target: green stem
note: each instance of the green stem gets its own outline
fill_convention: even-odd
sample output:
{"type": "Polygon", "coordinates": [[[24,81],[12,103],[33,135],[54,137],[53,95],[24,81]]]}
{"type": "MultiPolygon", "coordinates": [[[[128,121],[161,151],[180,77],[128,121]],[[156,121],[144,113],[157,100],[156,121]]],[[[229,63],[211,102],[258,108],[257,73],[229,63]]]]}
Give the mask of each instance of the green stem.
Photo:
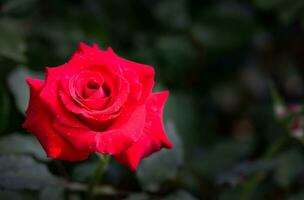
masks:
{"type": "Polygon", "coordinates": [[[100,159],[98,163],[97,167],[91,182],[90,183],[88,187],[88,199],[92,199],[94,195],[95,189],[98,184],[102,178],[104,174],[104,172],[107,166],[110,156],[108,155],[101,155],[99,154],[97,155],[101,158],[100,159]]]}

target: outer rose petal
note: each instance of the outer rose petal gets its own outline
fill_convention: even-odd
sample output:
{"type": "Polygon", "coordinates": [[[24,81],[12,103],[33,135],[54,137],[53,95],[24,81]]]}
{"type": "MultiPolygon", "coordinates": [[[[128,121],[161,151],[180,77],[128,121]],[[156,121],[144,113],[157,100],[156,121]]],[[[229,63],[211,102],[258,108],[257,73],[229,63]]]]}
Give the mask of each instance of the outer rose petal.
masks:
{"type": "Polygon", "coordinates": [[[148,97],[151,94],[154,83],[154,77],[155,75],[154,68],[148,65],[138,63],[122,58],[115,54],[115,52],[111,49],[113,48],[108,48],[107,51],[109,55],[116,59],[118,63],[120,63],[121,66],[125,72],[124,71],[125,75],[126,76],[130,78],[128,79],[132,84],[135,87],[134,90],[138,90],[136,85],[138,85],[135,80],[139,78],[139,82],[142,84],[142,88],[140,88],[141,92],[141,96],[140,98],[141,102],[144,102],[148,97]],[[137,73],[138,74],[138,78],[134,78],[133,72],[137,73]]]}
{"type": "Polygon", "coordinates": [[[40,99],[39,94],[41,91],[44,84],[44,80],[28,79],[27,78],[27,82],[30,88],[30,99],[29,106],[26,112],[26,120],[23,125],[23,128],[25,128],[36,136],[46,152],[48,157],[71,161],[83,160],[87,158],[90,152],[86,151],[80,151],[71,146],[72,145],[68,143],[52,128],[52,118],[51,114],[47,109],[40,99]]]}
{"type": "Polygon", "coordinates": [[[167,91],[164,92],[154,93],[153,92],[147,100],[146,107],[146,122],[143,135],[139,140],[126,151],[122,153],[115,155],[114,156],[117,161],[127,166],[132,170],[136,170],[140,160],[159,150],[163,147],[172,148],[173,146],[168,139],[166,135],[163,127],[162,118],[162,111],[168,95],[167,91]]]}
{"type": "Polygon", "coordinates": [[[83,127],[83,126],[76,117],[71,114],[73,113],[68,112],[64,106],[60,101],[59,94],[59,83],[61,77],[62,79],[62,74],[67,74],[67,71],[63,64],[63,66],[52,68],[46,68],[46,79],[43,87],[39,95],[40,95],[40,99],[45,103],[45,105],[55,118],[59,118],[59,119],[62,123],[67,124],[70,126],[77,127],[83,127]]]}

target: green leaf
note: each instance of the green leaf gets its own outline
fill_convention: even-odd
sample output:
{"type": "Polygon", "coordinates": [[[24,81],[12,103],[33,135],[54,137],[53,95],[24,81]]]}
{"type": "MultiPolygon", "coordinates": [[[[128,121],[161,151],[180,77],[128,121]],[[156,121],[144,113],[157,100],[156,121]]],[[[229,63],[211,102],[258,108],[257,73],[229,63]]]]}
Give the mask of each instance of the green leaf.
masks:
{"type": "Polygon", "coordinates": [[[201,134],[198,131],[200,124],[198,120],[200,116],[198,111],[196,102],[194,98],[188,93],[170,91],[170,94],[164,110],[164,117],[165,121],[173,121],[177,131],[184,142],[185,146],[185,150],[192,149],[198,142],[197,138],[197,134],[201,134]]]}
{"type": "Polygon", "coordinates": [[[201,18],[195,23],[191,31],[194,38],[206,47],[207,51],[216,52],[225,52],[229,50],[233,50],[241,47],[245,45],[249,41],[256,30],[256,23],[254,18],[252,14],[248,12],[245,8],[240,5],[236,4],[232,4],[228,6],[224,3],[219,4],[208,7],[204,7],[201,18]]]}
{"type": "Polygon", "coordinates": [[[238,187],[234,188],[232,188],[224,190],[219,194],[219,198],[217,199],[222,200],[234,200],[239,199],[242,195],[242,190],[238,187]]]}
{"type": "Polygon", "coordinates": [[[137,172],[137,176],[141,184],[145,190],[150,191],[157,191],[161,183],[165,181],[174,179],[176,176],[179,168],[183,161],[183,149],[182,144],[177,134],[173,123],[168,121],[167,126],[167,133],[170,140],[173,144],[175,148],[169,149],[162,149],[161,151],[151,155],[151,156],[142,160],[138,168],[137,172]]]}
{"type": "Polygon", "coordinates": [[[25,14],[29,14],[29,12],[34,10],[34,9],[37,4],[38,0],[9,0],[5,2],[2,8],[2,12],[7,15],[16,15],[25,14]]]}
{"type": "Polygon", "coordinates": [[[8,79],[8,84],[9,88],[13,94],[14,95],[17,106],[17,107],[21,113],[25,114],[25,111],[27,107],[29,99],[29,89],[24,78],[29,77],[41,79],[44,75],[41,73],[31,71],[23,67],[17,67],[13,72],[9,74],[8,79]]]}
{"type": "Polygon", "coordinates": [[[34,136],[30,135],[23,135],[15,133],[0,138],[0,154],[28,154],[33,155],[37,158],[41,160],[49,160],[46,156],[46,155],[38,141],[36,140],[34,136]]]}
{"type": "Polygon", "coordinates": [[[286,5],[288,1],[284,0],[270,0],[266,1],[260,0],[254,0],[255,4],[259,7],[264,9],[277,8],[284,6],[286,6],[286,5]]]}
{"type": "MultiPolygon", "coordinates": [[[[75,50],[77,48],[80,41],[86,41],[84,30],[78,24],[73,21],[60,21],[59,18],[55,18],[47,23],[43,21],[39,21],[37,25],[37,29],[33,31],[37,37],[41,37],[50,42],[50,46],[48,47],[44,45],[37,47],[36,51],[31,53],[37,54],[43,56],[46,60],[50,56],[56,61],[65,62],[67,58],[71,56],[71,55],[75,50]],[[51,50],[53,55],[48,55],[44,55],[45,53],[40,52],[42,48],[45,52],[51,50]]],[[[31,59],[36,60],[32,57],[31,59]]],[[[38,43],[37,45],[42,45],[38,43]]]]}
{"type": "Polygon", "coordinates": [[[21,23],[20,22],[5,18],[0,19],[0,45],[1,43],[0,52],[0,56],[10,59],[17,62],[25,62],[26,58],[24,54],[26,49],[26,45],[25,40],[23,34],[23,28],[21,23]]]}
{"type": "Polygon", "coordinates": [[[9,191],[0,191],[0,199],[8,199],[19,200],[23,200],[23,195],[15,192],[9,191]]]}
{"type": "Polygon", "coordinates": [[[194,48],[190,42],[186,37],[184,37],[177,35],[176,36],[172,35],[170,36],[164,36],[157,38],[156,43],[156,47],[157,51],[164,62],[164,63],[168,69],[167,69],[169,73],[166,74],[170,75],[170,73],[171,73],[175,75],[176,73],[185,72],[183,71],[190,68],[194,62],[196,54],[196,52],[194,48]],[[187,63],[187,65],[184,64],[187,63]]]}
{"type": "Polygon", "coordinates": [[[96,162],[84,162],[86,163],[81,163],[76,166],[75,167],[73,171],[73,176],[76,181],[87,181],[87,180],[92,178],[94,174],[96,167],[98,163],[96,162]]]}
{"type": "Polygon", "coordinates": [[[274,168],[275,164],[272,160],[259,160],[255,161],[248,161],[238,164],[231,169],[229,169],[223,173],[218,174],[216,178],[217,183],[219,184],[223,184],[227,183],[232,186],[234,186],[241,182],[244,178],[252,175],[264,173],[268,172],[274,168]]]}
{"type": "Polygon", "coordinates": [[[49,172],[46,166],[36,161],[32,158],[28,156],[4,155],[6,156],[0,156],[0,188],[18,190],[26,189],[35,190],[39,190],[48,186],[52,186],[53,185],[58,184],[58,180],[49,172]]]}
{"type": "Polygon", "coordinates": [[[304,162],[303,155],[302,157],[301,153],[293,149],[282,153],[278,158],[277,156],[276,166],[277,166],[274,172],[274,178],[277,184],[282,187],[286,187],[290,185],[297,176],[303,170],[304,162]]]}
{"type": "Polygon", "coordinates": [[[63,200],[64,198],[64,189],[63,187],[55,186],[48,186],[50,187],[43,188],[43,189],[40,193],[39,198],[40,200],[44,200],[48,199],[53,200],[63,200]]]}
{"type": "Polygon", "coordinates": [[[289,198],[288,196],[288,200],[303,200],[304,198],[304,191],[300,192],[299,192],[290,196],[289,198]]]}
{"type": "Polygon", "coordinates": [[[130,195],[126,198],[123,200],[150,200],[151,199],[148,195],[144,194],[132,194],[130,195]]]}
{"type": "Polygon", "coordinates": [[[157,19],[165,25],[169,26],[170,27],[180,29],[184,29],[189,26],[190,22],[186,5],[186,1],[184,0],[163,0],[158,3],[153,11],[153,13],[157,19]]]}
{"type": "Polygon", "coordinates": [[[304,9],[304,2],[301,0],[295,0],[291,1],[285,0],[270,0],[266,1],[262,0],[254,0],[255,4],[261,9],[275,12],[282,23],[287,24],[291,23],[294,20],[301,15],[304,9]]]}
{"type": "Polygon", "coordinates": [[[10,111],[11,103],[10,103],[8,95],[6,90],[4,90],[4,88],[0,86],[0,119],[0,133],[2,133],[4,131],[8,124],[10,111]]]}
{"type": "Polygon", "coordinates": [[[243,157],[247,155],[251,151],[252,141],[247,139],[241,139],[237,140],[235,139],[219,142],[206,152],[202,155],[201,155],[199,160],[193,162],[194,167],[203,175],[209,178],[213,178],[226,171],[232,168],[236,163],[238,161],[243,157]]]}
{"type": "Polygon", "coordinates": [[[28,191],[1,191],[0,189],[0,199],[7,200],[35,200],[37,199],[37,195],[28,191]]]}
{"type": "Polygon", "coordinates": [[[184,190],[178,190],[178,191],[174,193],[167,196],[168,197],[163,198],[163,200],[198,200],[198,199],[188,192],[184,190]]]}

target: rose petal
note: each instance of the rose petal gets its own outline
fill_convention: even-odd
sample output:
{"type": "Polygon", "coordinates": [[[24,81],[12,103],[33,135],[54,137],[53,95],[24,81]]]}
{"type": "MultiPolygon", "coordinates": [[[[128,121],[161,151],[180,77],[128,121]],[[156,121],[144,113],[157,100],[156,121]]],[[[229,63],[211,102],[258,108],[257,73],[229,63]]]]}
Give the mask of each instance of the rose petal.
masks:
{"type": "Polygon", "coordinates": [[[109,103],[111,97],[106,97],[103,89],[104,79],[101,74],[95,72],[89,71],[84,70],[76,75],[69,77],[64,76],[61,80],[61,89],[59,93],[64,104],[67,105],[68,110],[72,111],[72,112],[77,114],[85,112],[89,112],[93,110],[97,110],[101,109],[109,103]],[[98,88],[94,90],[88,88],[89,82],[95,82],[98,86],[98,88]]]}
{"type": "Polygon", "coordinates": [[[73,70],[80,70],[78,71],[86,70],[90,70],[98,72],[101,68],[99,67],[102,66],[102,69],[106,69],[112,73],[120,73],[120,64],[114,59],[113,58],[112,54],[109,54],[109,52],[99,49],[96,45],[92,47],[89,46],[83,43],[80,43],[78,50],[76,51],[68,62],[66,67],[71,68],[73,68],[73,70]]]}
{"type": "Polygon", "coordinates": [[[59,81],[62,76],[62,74],[65,74],[66,70],[63,65],[55,68],[46,68],[46,72],[47,72],[44,86],[41,92],[40,93],[40,97],[43,102],[44,102],[48,109],[53,115],[56,119],[57,117],[61,122],[70,126],[77,127],[83,127],[83,126],[80,122],[72,113],[68,112],[60,100],[59,93],[59,81]]]}
{"type": "Polygon", "coordinates": [[[105,154],[116,154],[121,152],[125,150],[138,140],[143,132],[145,121],[146,114],[145,113],[145,106],[143,105],[136,108],[133,113],[121,114],[113,126],[109,127],[107,131],[101,132],[93,131],[87,128],[79,128],[69,127],[61,123],[57,119],[54,123],[54,128],[59,132],[60,132],[65,139],[71,141],[74,147],[80,150],[86,149],[90,149],[92,151],[96,151],[105,154]]]}
{"type": "Polygon", "coordinates": [[[83,100],[78,103],[69,95],[68,95],[62,91],[59,91],[59,95],[63,104],[65,105],[67,109],[73,113],[77,114],[81,114],[90,118],[90,113],[91,113],[99,109],[101,109],[107,105],[110,99],[109,97],[98,99],[91,99],[93,98],[83,100]]]}
{"type": "Polygon", "coordinates": [[[121,153],[114,156],[117,161],[127,166],[132,170],[136,170],[137,167],[140,160],[161,149],[162,147],[171,148],[173,147],[166,135],[163,127],[162,118],[162,114],[164,105],[166,101],[168,94],[167,90],[166,92],[153,93],[148,99],[146,105],[146,121],[145,125],[144,132],[140,139],[134,144],[126,151],[121,153]]]}
{"type": "Polygon", "coordinates": [[[50,113],[40,99],[39,94],[44,84],[44,80],[28,79],[27,78],[27,82],[30,88],[30,99],[29,106],[26,112],[26,120],[23,125],[23,127],[36,136],[46,152],[48,157],[71,161],[75,161],[82,160],[86,159],[91,152],[85,151],[80,151],[74,148],[67,142],[53,129],[52,124],[52,117],[50,113]]]}
{"type": "MultiPolygon", "coordinates": [[[[148,65],[137,63],[120,57],[111,49],[113,48],[108,48],[107,51],[112,57],[116,59],[118,63],[120,63],[122,70],[126,73],[130,71],[132,72],[136,72],[138,75],[139,81],[141,84],[143,88],[142,89],[141,98],[141,102],[144,102],[149,96],[151,94],[154,83],[154,79],[155,73],[153,67],[152,67],[148,65]]],[[[132,76],[127,80],[131,83],[135,81],[137,83],[137,79],[132,78],[132,76]]]]}

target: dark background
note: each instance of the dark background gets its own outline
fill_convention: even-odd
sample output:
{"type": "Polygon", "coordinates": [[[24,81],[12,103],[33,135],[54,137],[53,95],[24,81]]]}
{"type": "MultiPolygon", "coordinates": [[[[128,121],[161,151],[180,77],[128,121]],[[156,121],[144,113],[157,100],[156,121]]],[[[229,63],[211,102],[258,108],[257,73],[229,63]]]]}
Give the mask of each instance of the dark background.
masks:
{"type": "Polygon", "coordinates": [[[28,91],[24,81],[25,76],[39,77],[44,78],[44,66],[56,66],[66,62],[77,48],[80,41],[90,44],[97,43],[103,49],[111,46],[117,54],[128,59],[155,66],[157,79],[156,90],[169,89],[171,93],[165,111],[165,122],[168,135],[176,146],[172,151],[164,150],[143,161],[136,174],[129,171],[112,160],[98,189],[97,199],[110,199],[147,200],[151,199],[172,200],[218,199],[222,200],[249,199],[281,199],[296,200],[304,199],[304,145],[302,107],[304,90],[303,75],[304,53],[304,0],[298,0],[221,0],[196,1],[192,0],[103,0],[64,0],[1,0],[0,8],[0,199],[66,199],[77,200],[85,197],[85,188],[95,170],[97,159],[94,155],[84,162],[71,163],[47,159],[36,139],[21,128],[28,99],[28,91]]]}

